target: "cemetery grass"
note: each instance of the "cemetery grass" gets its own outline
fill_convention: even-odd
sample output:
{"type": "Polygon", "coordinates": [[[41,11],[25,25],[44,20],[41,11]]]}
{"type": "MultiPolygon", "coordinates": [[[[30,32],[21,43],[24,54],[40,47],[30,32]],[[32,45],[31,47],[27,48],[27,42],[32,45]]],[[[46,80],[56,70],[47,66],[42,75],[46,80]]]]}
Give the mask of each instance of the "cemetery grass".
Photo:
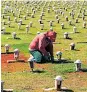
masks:
{"type": "MultiPolygon", "coordinates": [[[[45,11],[46,9],[45,16],[42,18],[44,19],[43,21],[45,25],[44,26],[44,30],[40,30],[40,25],[38,22],[40,13],[41,13],[42,8],[38,9],[40,10],[36,12],[35,17],[36,18],[32,18],[29,16],[28,15],[27,20],[24,20],[23,17],[25,14],[25,13],[23,10],[22,13],[21,17],[23,20],[23,24],[21,28],[22,29],[18,29],[18,24],[14,22],[14,18],[12,15],[12,13],[8,12],[5,17],[5,19],[1,19],[2,22],[4,20],[7,24],[7,17],[8,15],[11,16],[11,27],[8,27],[8,25],[3,25],[3,23],[1,23],[1,28],[4,27],[6,27],[6,32],[10,32],[11,34],[1,34],[1,52],[5,52],[4,47],[4,46],[6,43],[10,44],[10,51],[12,51],[17,48],[21,51],[19,52],[22,53],[26,58],[26,63],[20,63],[8,64],[8,66],[4,71],[2,66],[1,69],[1,79],[5,82],[3,87],[8,89],[11,88],[15,91],[13,92],[43,92],[43,88],[49,88],[54,87],[54,79],[57,75],[61,75],[63,78],[63,82],[62,86],[72,90],[75,92],[87,92],[87,71],[85,72],[75,72],[75,66],[74,64],[75,60],[80,59],[82,62],[82,68],[86,69],[87,67],[87,43],[83,43],[86,42],[87,42],[87,28],[83,28],[82,26],[83,22],[82,18],[79,18],[79,23],[75,24],[75,19],[73,19],[70,17],[68,12],[72,10],[70,9],[64,13],[74,22],[72,22],[77,28],[78,33],[72,33],[73,31],[73,26],[71,26],[65,21],[65,17],[64,17],[59,14],[59,18],[61,19],[59,25],[56,21],[55,18],[55,14],[52,10],[52,7],[51,10],[53,12],[48,14],[46,8],[47,10],[47,6],[46,4],[45,11]],[[56,42],[60,43],[58,44],[54,44],[54,56],[56,59],[56,53],[57,51],[61,51],[63,53],[62,58],[63,58],[67,61],[66,62],[58,63],[54,63],[52,64],[51,62],[42,64],[35,64],[35,70],[39,70],[41,71],[36,73],[32,73],[31,74],[29,65],[27,61],[27,60],[30,56],[29,57],[28,47],[30,43],[37,34],[37,31],[44,32],[45,32],[50,29],[49,24],[50,23],[46,22],[52,20],[53,20],[53,28],[57,33],[57,35],[56,42]],[[30,20],[31,21],[33,22],[33,27],[31,27],[28,34],[27,35],[25,26],[29,24],[30,20]],[[73,42],[77,45],[76,46],[75,50],[70,50],[69,44],[72,42],[73,42]],[[64,32],[69,32],[69,35],[72,40],[68,39],[64,39],[63,36],[64,32]],[[11,33],[15,31],[17,33],[17,37],[21,39],[13,39],[11,33]],[[61,29],[61,25],[62,21],[65,25],[65,29],[61,29]],[[11,70],[10,67],[13,67],[14,71],[11,70]],[[82,43],[76,43],[78,42],[84,42],[82,43]],[[11,39],[7,39],[10,38],[11,38],[11,39]]],[[[75,14],[75,18],[76,18],[79,11],[77,10],[77,14],[75,14]]],[[[3,10],[0,12],[3,12],[4,5],[3,5],[1,10],[3,10]]],[[[87,22],[87,17],[86,15],[85,21],[87,22]]],[[[21,7],[20,1],[19,3],[19,7],[21,7]]],[[[59,6],[62,7],[63,7],[61,3],[59,6]]],[[[57,5],[55,2],[55,6],[57,7],[57,5]]],[[[18,22],[20,19],[21,18],[18,18],[18,22]]],[[[25,12],[26,10],[27,6],[26,8],[25,6],[25,12]]],[[[84,8],[87,8],[85,5],[84,8]]],[[[46,3],[49,4],[49,2],[46,3]]],[[[32,13],[32,11],[29,12],[32,13]]],[[[52,1],[51,4],[52,6],[52,1]]],[[[87,11],[86,14],[87,16],[87,11]]],[[[81,5],[81,2],[80,3],[81,5]]]]}

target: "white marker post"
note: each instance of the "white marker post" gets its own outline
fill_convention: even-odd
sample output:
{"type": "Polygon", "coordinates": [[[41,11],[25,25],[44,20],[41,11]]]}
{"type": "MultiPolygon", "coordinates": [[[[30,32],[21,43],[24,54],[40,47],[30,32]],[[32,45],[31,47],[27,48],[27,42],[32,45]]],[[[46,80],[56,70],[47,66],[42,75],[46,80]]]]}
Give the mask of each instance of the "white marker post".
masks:
{"type": "Polygon", "coordinates": [[[10,21],[10,16],[8,16],[8,21],[10,21]]]}
{"type": "Polygon", "coordinates": [[[22,28],[21,27],[21,23],[18,23],[18,29],[22,28]]]}
{"type": "Polygon", "coordinates": [[[86,22],[83,23],[83,28],[86,28],[86,22]]]}
{"type": "Polygon", "coordinates": [[[73,24],[71,22],[73,21],[69,20],[69,25],[73,24]]]}
{"type": "Polygon", "coordinates": [[[64,24],[62,22],[61,26],[63,30],[64,28],[64,24]]]}
{"type": "Polygon", "coordinates": [[[9,46],[10,48],[9,44],[5,44],[5,51],[7,55],[9,52],[9,46]]]}
{"type": "Polygon", "coordinates": [[[16,37],[16,32],[13,32],[12,34],[12,38],[15,39],[16,37]]]}
{"type": "Polygon", "coordinates": [[[8,21],[8,25],[10,28],[10,23],[12,22],[8,21]]]}
{"type": "Polygon", "coordinates": [[[5,34],[6,30],[4,26],[2,29],[3,30],[3,34],[5,34]]]}
{"type": "Polygon", "coordinates": [[[26,32],[27,34],[29,30],[29,26],[27,25],[26,25],[26,32]]]}
{"type": "Polygon", "coordinates": [[[53,25],[52,21],[50,21],[49,24],[50,27],[54,26],[53,25]]]}
{"type": "Polygon", "coordinates": [[[64,34],[64,38],[67,39],[69,38],[68,33],[69,32],[65,32],[64,34]]]}
{"type": "Polygon", "coordinates": [[[36,60],[32,58],[34,57],[30,57],[28,60],[28,61],[30,65],[30,67],[33,73],[34,66],[34,62],[36,60]]]}
{"type": "Polygon", "coordinates": [[[16,49],[14,51],[14,59],[17,61],[19,58],[19,51],[20,50],[16,49]]]}
{"type": "Polygon", "coordinates": [[[56,76],[55,81],[55,88],[57,91],[61,91],[62,79],[62,77],[60,76],[56,76]]]}
{"type": "Polygon", "coordinates": [[[44,24],[40,24],[41,26],[41,30],[43,30],[44,26],[44,24]]]}
{"type": "Polygon", "coordinates": [[[3,92],[3,87],[4,83],[5,82],[1,81],[1,92],[3,92]]]}
{"type": "Polygon", "coordinates": [[[76,18],[75,23],[78,23],[78,18],[76,18]]]}
{"type": "Polygon", "coordinates": [[[60,52],[59,50],[56,54],[58,60],[61,60],[62,54],[61,50],[60,52]]]}
{"type": "Polygon", "coordinates": [[[32,27],[32,24],[34,23],[30,22],[29,27],[32,27]]]}
{"type": "Polygon", "coordinates": [[[77,31],[77,29],[74,25],[73,30],[73,32],[76,33],[77,31]]]}
{"type": "Polygon", "coordinates": [[[22,24],[22,20],[21,18],[19,22],[20,24],[21,26],[22,24]]]}
{"type": "Polygon", "coordinates": [[[75,43],[71,43],[70,46],[70,50],[74,50],[75,48],[75,43]]]}
{"type": "Polygon", "coordinates": [[[68,16],[65,17],[66,21],[68,21],[68,16]]]}
{"type": "Polygon", "coordinates": [[[14,20],[14,22],[18,23],[17,22],[17,17],[15,17],[14,20]]]}
{"type": "Polygon", "coordinates": [[[77,60],[74,62],[76,67],[76,70],[78,73],[81,69],[81,61],[79,60],[77,60]]]}
{"type": "Polygon", "coordinates": [[[57,22],[58,23],[59,23],[60,19],[58,17],[57,22]]]}

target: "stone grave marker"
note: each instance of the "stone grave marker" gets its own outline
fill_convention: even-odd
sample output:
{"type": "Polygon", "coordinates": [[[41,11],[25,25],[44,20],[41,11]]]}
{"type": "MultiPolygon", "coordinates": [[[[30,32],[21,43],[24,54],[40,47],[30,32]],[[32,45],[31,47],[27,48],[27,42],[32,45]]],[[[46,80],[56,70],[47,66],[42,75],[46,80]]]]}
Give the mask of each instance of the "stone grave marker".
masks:
{"type": "Polygon", "coordinates": [[[77,29],[74,25],[73,30],[73,32],[76,33],[77,31],[77,29]]]}
{"type": "Polygon", "coordinates": [[[71,43],[70,46],[70,50],[75,50],[75,43],[71,43]]]}
{"type": "Polygon", "coordinates": [[[34,18],[34,14],[31,14],[31,18],[34,18]]]}
{"type": "Polygon", "coordinates": [[[50,28],[51,27],[53,26],[53,22],[51,20],[49,23],[50,28]]]}
{"type": "Polygon", "coordinates": [[[70,21],[69,19],[69,25],[73,24],[72,23],[71,19],[70,21]]]}
{"type": "Polygon", "coordinates": [[[42,20],[40,19],[37,21],[41,24],[42,24],[42,20]]]}
{"type": "Polygon", "coordinates": [[[55,87],[56,91],[61,91],[62,81],[62,77],[60,76],[56,76],[55,81],[55,87]]]}
{"type": "Polygon", "coordinates": [[[22,28],[21,27],[21,23],[18,23],[18,29],[22,28]]]}
{"type": "Polygon", "coordinates": [[[55,15],[55,19],[57,20],[58,19],[58,15],[55,15]]]}
{"type": "Polygon", "coordinates": [[[16,49],[14,51],[14,59],[17,61],[19,58],[19,51],[20,50],[16,49]]]}
{"type": "Polygon", "coordinates": [[[18,23],[17,22],[17,17],[15,17],[14,20],[14,22],[18,23]]]}
{"type": "Polygon", "coordinates": [[[58,17],[57,22],[58,23],[59,23],[60,19],[58,17]]]}
{"type": "Polygon", "coordinates": [[[62,22],[61,26],[63,30],[64,28],[64,24],[62,22]]]}
{"type": "Polygon", "coordinates": [[[42,31],[44,27],[44,24],[40,24],[41,28],[42,31]]]}
{"type": "Polygon", "coordinates": [[[7,16],[8,20],[9,22],[10,20],[10,16],[7,16]]]}
{"type": "Polygon", "coordinates": [[[64,34],[64,38],[67,39],[69,38],[69,36],[68,32],[65,32],[64,34]]]}
{"type": "Polygon", "coordinates": [[[9,49],[10,45],[9,44],[5,44],[5,53],[8,54],[9,53],[9,49]]]}
{"type": "Polygon", "coordinates": [[[28,33],[29,29],[29,25],[26,25],[26,33],[28,33]]]}
{"type": "Polygon", "coordinates": [[[26,16],[22,16],[24,17],[24,20],[26,20],[26,16]]]}
{"type": "Polygon", "coordinates": [[[32,20],[29,24],[29,27],[32,27],[32,23],[33,25],[32,20]]]}
{"type": "Polygon", "coordinates": [[[6,28],[4,26],[2,29],[2,34],[5,34],[6,30],[6,28]]]}
{"type": "Polygon", "coordinates": [[[20,25],[22,25],[22,19],[19,20],[20,25]]]}
{"type": "Polygon", "coordinates": [[[62,52],[60,51],[59,50],[56,54],[58,60],[61,60],[62,56],[62,52]]]}
{"type": "Polygon", "coordinates": [[[12,32],[12,38],[15,39],[16,39],[16,32],[12,32]]]}
{"type": "Polygon", "coordinates": [[[86,22],[83,22],[83,28],[86,28],[86,22]]]}
{"type": "Polygon", "coordinates": [[[78,23],[78,18],[76,18],[75,21],[75,23],[78,23]]]}
{"type": "Polygon", "coordinates": [[[9,28],[11,23],[9,20],[8,23],[9,28]]]}
{"type": "Polygon", "coordinates": [[[81,69],[81,59],[80,61],[79,59],[74,62],[75,64],[76,70],[78,73],[81,69]]]}
{"type": "Polygon", "coordinates": [[[68,21],[68,16],[67,17],[66,15],[65,20],[68,21]]]}

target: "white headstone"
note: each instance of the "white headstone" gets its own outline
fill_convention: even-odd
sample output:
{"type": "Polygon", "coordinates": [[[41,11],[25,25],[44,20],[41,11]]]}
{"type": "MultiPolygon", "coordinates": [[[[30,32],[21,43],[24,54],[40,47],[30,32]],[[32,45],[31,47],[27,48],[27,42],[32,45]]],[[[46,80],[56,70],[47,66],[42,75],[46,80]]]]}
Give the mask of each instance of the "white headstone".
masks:
{"type": "Polygon", "coordinates": [[[70,46],[70,50],[74,50],[75,48],[75,43],[71,43],[70,46]]]}
{"type": "Polygon", "coordinates": [[[86,28],[86,22],[83,22],[83,28],[86,28]]]}
{"type": "Polygon", "coordinates": [[[59,91],[61,90],[62,82],[62,77],[60,76],[56,76],[55,81],[55,88],[58,92],[59,91]]]}
{"type": "Polygon", "coordinates": [[[31,18],[34,18],[34,14],[33,15],[32,13],[31,18]]]}
{"type": "Polygon", "coordinates": [[[61,60],[62,54],[62,53],[63,52],[59,51],[56,53],[57,59],[61,60]]]}
{"type": "Polygon", "coordinates": [[[22,20],[21,18],[19,22],[20,24],[21,26],[22,24],[22,20]]]}
{"type": "Polygon", "coordinates": [[[78,18],[76,18],[75,22],[78,23],[78,18]]]}
{"type": "Polygon", "coordinates": [[[16,32],[13,32],[12,34],[12,38],[15,39],[16,37],[16,32]]]}
{"type": "Polygon", "coordinates": [[[68,33],[69,32],[65,32],[64,34],[64,38],[67,39],[69,38],[68,33]]]}
{"type": "Polygon", "coordinates": [[[26,25],[26,32],[27,34],[29,30],[29,26],[27,25],[26,25]]]}
{"type": "Polygon", "coordinates": [[[21,27],[21,24],[19,22],[18,24],[18,29],[22,28],[21,27]]]}
{"type": "Polygon", "coordinates": [[[64,24],[62,22],[61,26],[63,30],[64,28],[64,24]]]}
{"type": "Polygon", "coordinates": [[[77,59],[79,60],[77,60],[74,62],[76,67],[76,71],[79,72],[81,69],[81,60],[77,59]]]}
{"type": "Polygon", "coordinates": [[[77,29],[74,25],[73,30],[73,32],[76,33],[77,31],[77,29]]]}
{"type": "Polygon", "coordinates": [[[40,24],[41,26],[41,30],[43,30],[44,26],[44,24],[40,24]]]}
{"type": "Polygon", "coordinates": [[[9,46],[9,44],[5,44],[5,52],[8,53],[9,51],[10,44],[9,46]]]}
{"type": "Polygon", "coordinates": [[[19,58],[19,51],[20,50],[16,49],[14,51],[14,59],[18,60],[19,58]]]}
{"type": "Polygon", "coordinates": [[[73,24],[71,22],[73,21],[69,20],[69,25],[73,24]]]}
{"type": "Polygon", "coordinates": [[[53,27],[53,22],[51,20],[49,23],[50,28],[52,25],[53,27]]]}
{"type": "Polygon", "coordinates": [[[32,20],[29,24],[29,27],[32,27],[32,23],[33,25],[32,20]]]}

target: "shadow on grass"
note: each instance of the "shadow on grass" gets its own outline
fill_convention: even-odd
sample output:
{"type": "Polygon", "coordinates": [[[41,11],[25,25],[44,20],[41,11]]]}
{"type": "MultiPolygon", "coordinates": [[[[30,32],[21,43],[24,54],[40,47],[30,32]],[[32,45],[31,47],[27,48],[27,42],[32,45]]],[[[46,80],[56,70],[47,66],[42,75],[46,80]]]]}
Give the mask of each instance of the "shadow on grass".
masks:
{"type": "Polygon", "coordinates": [[[31,73],[44,73],[46,71],[42,70],[37,70],[39,69],[35,70],[31,73]]]}
{"type": "Polygon", "coordinates": [[[87,42],[77,42],[77,44],[82,43],[86,43],[87,45],[87,42]]]}
{"type": "Polygon", "coordinates": [[[5,32],[4,34],[8,35],[12,33],[9,32],[5,32]]]}
{"type": "Polygon", "coordinates": [[[87,72],[87,69],[85,68],[80,70],[83,72],[87,72]]]}
{"type": "MultiPolygon", "coordinates": [[[[72,38],[66,38],[67,40],[72,40],[72,38]]],[[[64,38],[64,39],[65,39],[65,38],[64,38]]]]}
{"type": "Polygon", "coordinates": [[[27,24],[23,24],[21,25],[25,25],[27,24]]]}
{"type": "Polygon", "coordinates": [[[69,60],[63,59],[59,60],[55,59],[54,61],[48,61],[36,62],[39,64],[51,63],[54,64],[62,64],[60,63],[64,64],[68,63],[72,63],[74,62],[69,60]]]}
{"type": "Polygon", "coordinates": [[[68,63],[72,63],[74,62],[69,60],[63,59],[59,60],[55,60],[54,62],[51,63],[56,64],[62,64],[60,63],[64,64],[68,63]]]}
{"type": "Polygon", "coordinates": [[[17,37],[14,39],[20,40],[22,40],[18,37],[17,37]]]}
{"type": "Polygon", "coordinates": [[[60,91],[67,92],[75,92],[73,90],[67,89],[63,89],[60,91]]]}
{"type": "Polygon", "coordinates": [[[5,53],[7,52],[3,52],[0,54],[13,54],[15,52],[11,52],[5,53]]]}
{"type": "Polygon", "coordinates": [[[10,26],[10,28],[15,28],[15,26],[10,26]]]}

